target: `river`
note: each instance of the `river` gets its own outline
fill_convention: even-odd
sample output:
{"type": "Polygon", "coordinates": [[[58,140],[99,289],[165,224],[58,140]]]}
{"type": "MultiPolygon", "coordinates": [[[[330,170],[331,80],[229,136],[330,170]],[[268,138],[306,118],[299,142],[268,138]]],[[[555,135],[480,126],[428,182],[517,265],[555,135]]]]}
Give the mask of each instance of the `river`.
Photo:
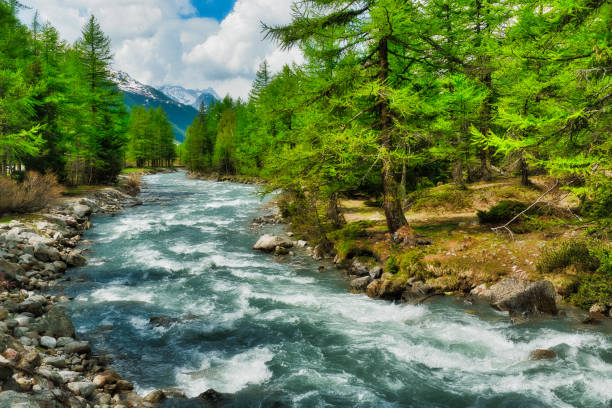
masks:
{"type": "MultiPolygon", "coordinates": [[[[448,297],[419,306],[398,305],[348,293],[346,280],[332,268],[319,273],[318,264],[302,254],[283,261],[251,249],[261,231],[249,228],[249,220],[261,213],[262,201],[255,186],[192,180],[180,173],[145,176],[144,206],[129,209],[115,217],[98,217],[84,238],[91,241],[89,265],[70,272],[72,280],[64,291],[75,298],[69,310],[80,336],[88,340],[99,353],[108,350],[114,359],[112,366],[143,394],[155,388],[178,387],[192,398],[210,388],[234,395],[220,406],[245,407],[609,407],[612,403],[612,337],[608,332],[580,328],[570,321],[557,318],[513,326],[507,317],[485,305],[468,305],[458,298],[448,297]],[[528,354],[535,349],[553,349],[559,356],[554,360],[531,361],[528,354]]],[[[200,406],[195,401],[167,403],[177,407],[200,406]]]]}

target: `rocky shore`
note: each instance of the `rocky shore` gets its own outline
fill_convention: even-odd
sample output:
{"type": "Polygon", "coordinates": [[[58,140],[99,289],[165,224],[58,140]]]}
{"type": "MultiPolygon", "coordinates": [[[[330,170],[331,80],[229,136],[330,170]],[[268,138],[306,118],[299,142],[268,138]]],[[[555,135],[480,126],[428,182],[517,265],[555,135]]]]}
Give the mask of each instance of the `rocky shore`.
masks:
{"type": "MultiPolygon", "coordinates": [[[[109,358],[97,355],[88,342],[78,339],[72,322],[63,307],[71,299],[51,294],[61,283],[68,268],[82,266],[87,260],[78,246],[82,239],[82,233],[89,228],[91,215],[114,215],[127,207],[143,204],[140,200],[108,187],[83,198],[69,200],[42,213],[28,216],[26,221],[13,221],[0,226],[0,408],[16,407],[27,408],[42,407],[46,408],[63,407],[83,408],[88,407],[156,407],[167,398],[186,398],[180,391],[172,389],[155,391],[143,398],[135,393],[133,384],[123,379],[109,367],[109,358]]],[[[220,397],[210,389],[202,398],[220,397]]]]}
{"type": "MultiPolygon", "coordinates": [[[[415,277],[405,280],[398,279],[392,274],[385,271],[382,265],[367,265],[358,258],[341,259],[333,253],[316,246],[312,247],[305,241],[292,239],[293,235],[290,231],[286,236],[262,235],[252,249],[272,253],[277,256],[292,255],[292,248],[304,248],[307,254],[316,260],[333,260],[333,264],[349,278],[349,291],[356,294],[363,293],[374,299],[417,304],[421,303],[433,297],[451,294],[463,294],[467,302],[480,301],[488,302],[492,307],[506,313],[515,322],[521,322],[534,317],[555,316],[560,313],[558,302],[560,298],[551,282],[547,280],[531,281],[520,276],[511,276],[497,282],[466,287],[460,292],[446,292],[440,288],[434,287],[415,277]]],[[[597,324],[612,316],[612,310],[593,307],[581,322],[585,324],[597,324]]],[[[283,223],[277,216],[259,217],[252,222],[256,226],[271,223],[283,223]]]]}

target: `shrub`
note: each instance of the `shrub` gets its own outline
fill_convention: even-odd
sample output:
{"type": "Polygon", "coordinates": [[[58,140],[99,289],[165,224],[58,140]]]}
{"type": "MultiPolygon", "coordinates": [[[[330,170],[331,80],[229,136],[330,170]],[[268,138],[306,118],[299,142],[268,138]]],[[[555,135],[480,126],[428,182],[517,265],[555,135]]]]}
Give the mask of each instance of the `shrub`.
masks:
{"type": "Polygon", "coordinates": [[[599,268],[600,264],[600,259],[593,253],[589,243],[585,240],[569,240],[563,242],[560,246],[548,249],[543,252],[541,260],[537,266],[538,271],[543,274],[558,272],[572,265],[574,265],[578,271],[585,272],[593,272],[599,268]]]}
{"type": "Polygon", "coordinates": [[[327,235],[334,241],[349,240],[354,240],[368,236],[367,228],[372,226],[374,223],[370,221],[361,221],[352,223],[341,229],[332,232],[327,235]]]}
{"type": "Polygon", "coordinates": [[[140,175],[135,173],[130,173],[128,177],[125,182],[124,187],[127,193],[133,196],[136,196],[140,191],[140,187],[142,183],[140,175]]]}
{"type": "Polygon", "coordinates": [[[387,260],[385,267],[385,272],[393,274],[395,274],[399,272],[399,264],[397,260],[394,256],[390,256],[387,260]]]}
{"type": "Polygon", "coordinates": [[[59,198],[61,195],[62,188],[58,183],[55,175],[51,173],[43,175],[33,172],[27,172],[22,183],[4,177],[0,177],[0,190],[2,193],[0,196],[0,214],[5,213],[26,213],[40,210],[59,198]]]}
{"type": "Polygon", "coordinates": [[[484,224],[500,223],[504,223],[509,221],[528,207],[527,204],[518,201],[510,200],[504,200],[492,207],[487,211],[478,211],[477,214],[480,222],[484,224]]]}

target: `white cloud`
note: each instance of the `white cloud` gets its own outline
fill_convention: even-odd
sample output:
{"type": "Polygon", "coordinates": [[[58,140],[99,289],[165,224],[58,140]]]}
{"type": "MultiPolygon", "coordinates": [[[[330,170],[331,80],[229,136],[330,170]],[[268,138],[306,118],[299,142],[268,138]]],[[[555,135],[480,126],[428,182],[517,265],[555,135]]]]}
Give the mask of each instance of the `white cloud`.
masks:
{"type": "Polygon", "coordinates": [[[267,59],[273,69],[280,70],[284,64],[302,60],[299,50],[281,51],[276,44],[262,38],[261,21],[271,24],[282,24],[290,21],[290,7],[293,0],[238,0],[230,14],[220,23],[216,19],[199,17],[190,0],[21,0],[33,9],[21,13],[23,22],[30,23],[34,10],[39,11],[41,21],[49,21],[58,29],[64,39],[73,42],[80,36],[80,30],[92,13],[96,16],[106,34],[112,39],[116,68],[127,72],[139,81],[155,86],[167,84],[177,84],[189,88],[205,88],[212,86],[221,95],[230,94],[235,97],[247,97],[255,71],[263,59],[267,59]]]}

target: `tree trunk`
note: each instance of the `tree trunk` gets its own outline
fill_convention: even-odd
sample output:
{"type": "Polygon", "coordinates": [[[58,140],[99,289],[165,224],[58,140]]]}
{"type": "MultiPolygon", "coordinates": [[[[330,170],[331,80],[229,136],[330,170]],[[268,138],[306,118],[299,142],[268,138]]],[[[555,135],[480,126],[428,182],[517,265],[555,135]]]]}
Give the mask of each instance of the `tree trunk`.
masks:
{"type": "MultiPolygon", "coordinates": [[[[385,95],[381,93],[379,96],[380,101],[379,114],[381,137],[381,148],[383,149],[382,162],[383,205],[388,229],[390,233],[394,233],[403,226],[409,225],[404,214],[398,183],[395,181],[393,165],[390,155],[393,146],[391,137],[392,127],[392,119],[389,105],[389,101],[385,95]]],[[[384,38],[379,41],[378,50],[380,63],[378,76],[382,84],[386,84],[389,72],[388,45],[387,38],[384,38]]]]}
{"type": "Polygon", "coordinates": [[[453,181],[456,186],[461,189],[466,189],[463,174],[463,161],[461,157],[457,156],[453,164],[453,172],[452,170],[453,181]]]}
{"type": "Polygon", "coordinates": [[[335,228],[340,228],[346,225],[346,221],[342,213],[339,208],[338,203],[338,194],[333,192],[329,198],[328,205],[326,211],[327,218],[330,220],[335,228]]]}
{"type": "Polygon", "coordinates": [[[523,153],[521,153],[520,165],[521,179],[521,184],[524,186],[529,186],[531,183],[529,179],[529,171],[528,166],[523,153]]]}

